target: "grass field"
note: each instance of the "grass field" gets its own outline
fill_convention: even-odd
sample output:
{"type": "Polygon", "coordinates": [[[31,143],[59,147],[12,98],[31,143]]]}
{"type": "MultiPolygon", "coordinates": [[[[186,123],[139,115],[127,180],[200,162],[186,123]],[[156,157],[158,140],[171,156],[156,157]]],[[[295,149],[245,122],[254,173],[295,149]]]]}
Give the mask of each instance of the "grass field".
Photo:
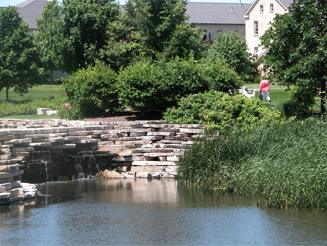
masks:
{"type": "MultiPolygon", "coordinates": [[[[289,93],[285,91],[287,87],[283,86],[275,85],[271,85],[270,88],[271,89],[270,93],[271,101],[275,103],[283,103],[289,101],[291,98],[289,93]]],[[[258,89],[260,88],[259,84],[246,84],[245,87],[246,85],[248,89],[258,89]]],[[[259,94],[256,94],[256,98],[259,98],[259,94]]]]}
{"type": "Polygon", "coordinates": [[[36,108],[47,108],[56,109],[53,106],[58,98],[62,98],[63,94],[60,85],[42,85],[29,89],[28,93],[21,96],[12,89],[9,90],[9,102],[6,102],[6,91],[4,90],[0,91],[0,117],[6,119],[59,119],[59,115],[48,116],[46,115],[37,115],[36,108]],[[48,105],[52,105],[51,107],[48,105]]]}
{"type": "MultiPolygon", "coordinates": [[[[11,88],[9,91],[9,101],[19,102],[29,100],[27,101],[32,101],[40,99],[54,97],[61,96],[62,92],[60,88],[62,86],[58,85],[40,85],[42,86],[35,87],[31,89],[29,89],[28,93],[21,96],[18,93],[14,92],[11,88]]],[[[0,93],[0,103],[4,102],[6,99],[6,92],[4,88],[0,93]]]]}

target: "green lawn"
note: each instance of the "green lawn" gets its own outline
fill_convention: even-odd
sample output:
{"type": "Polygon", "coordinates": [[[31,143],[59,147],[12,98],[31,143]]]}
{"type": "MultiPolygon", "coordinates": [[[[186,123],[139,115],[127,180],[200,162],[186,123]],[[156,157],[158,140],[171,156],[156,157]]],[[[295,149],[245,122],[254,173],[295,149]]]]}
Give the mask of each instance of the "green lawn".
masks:
{"type": "MultiPolygon", "coordinates": [[[[44,98],[54,97],[61,96],[62,94],[61,88],[60,90],[61,85],[40,85],[42,86],[38,86],[31,89],[29,89],[28,93],[21,96],[12,89],[9,90],[9,101],[16,101],[14,102],[21,101],[29,100],[31,101],[44,98]]],[[[4,89],[0,91],[0,103],[4,102],[6,99],[6,90],[4,89]]]]}
{"type": "Polygon", "coordinates": [[[63,95],[61,89],[61,85],[42,85],[29,89],[28,93],[21,96],[12,89],[9,90],[9,103],[6,102],[6,92],[4,88],[0,93],[0,117],[6,119],[59,119],[59,115],[46,116],[48,115],[37,115],[36,108],[41,107],[48,107],[54,109],[53,106],[39,105],[37,101],[41,99],[46,99],[47,104],[54,101],[54,99],[59,97],[63,95]],[[33,110],[24,110],[21,108],[30,108],[33,110]],[[27,111],[30,113],[21,113],[27,111]]]}
{"type": "MultiPolygon", "coordinates": [[[[289,93],[284,90],[286,90],[286,86],[272,85],[270,87],[270,93],[271,101],[275,103],[283,103],[289,101],[291,98],[289,93]]],[[[259,84],[245,84],[245,87],[246,85],[248,89],[260,89],[259,84]]],[[[256,94],[256,98],[259,98],[259,94],[256,94]]]]}
{"type": "MultiPolygon", "coordinates": [[[[286,90],[287,87],[285,86],[275,85],[271,85],[270,88],[270,92],[271,102],[279,104],[284,103],[292,99],[290,95],[286,90]]],[[[248,87],[248,89],[260,89],[259,84],[247,84],[243,85],[248,87]]],[[[314,111],[320,111],[320,102],[317,102],[315,106],[311,109],[314,111]]],[[[259,94],[256,94],[255,98],[259,98],[259,94]]]]}

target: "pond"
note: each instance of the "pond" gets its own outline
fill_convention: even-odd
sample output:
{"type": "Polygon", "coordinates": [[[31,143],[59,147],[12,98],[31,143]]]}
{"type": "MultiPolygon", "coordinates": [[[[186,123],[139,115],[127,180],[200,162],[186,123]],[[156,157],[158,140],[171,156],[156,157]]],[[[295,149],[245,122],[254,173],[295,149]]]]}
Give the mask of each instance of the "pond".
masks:
{"type": "Polygon", "coordinates": [[[123,180],[85,180],[78,181],[46,183],[38,185],[38,189],[43,195],[37,199],[0,207],[1,245],[106,245],[111,244],[132,245],[254,245],[327,244],[327,212],[317,210],[273,209],[257,207],[255,198],[249,198],[217,193],[209,194],[197,189],[190,189],[174,180],[127,179],[123,180]]]}

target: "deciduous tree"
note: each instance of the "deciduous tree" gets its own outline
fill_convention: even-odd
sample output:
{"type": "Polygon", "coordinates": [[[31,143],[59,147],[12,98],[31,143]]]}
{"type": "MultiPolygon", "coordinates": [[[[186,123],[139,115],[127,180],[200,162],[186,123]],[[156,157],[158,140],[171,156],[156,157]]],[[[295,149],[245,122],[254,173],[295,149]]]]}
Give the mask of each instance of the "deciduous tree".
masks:
{"type": "Polygon", "coordinates": [[[209,60],[218,60],[225,59],[230,66],[234,68],[237,73],[244,79],[249,79],[255,76],[257,72],[256,66],[251,55],[247,51],[247,47],[245,39],[240,37],[238,33],[231,31],[223,35],[222,33],[217,34],[216,40],[214,42],[210,47],[208,51],[209,60]]]}
{"type": "Polygon", "coordinates": [[[289,86],[294,85],[298,86],[294,96],[306,109],[314,104],[314,98],[318,93],[317,88],[321,88],[321,112],[325,112],[324,99],[326,94],[327,70],[327,9],[326,1],[322,0],[295,0],[291,7],[292,10],[291,15],[277,15],[270,27],[261,38],[262,45],[267,52],[264,60],[267,69],[269,69],[271,76],[277,79],[279,83],[289,86]]]}
{"type": "Polygon", "coordinates": [[[47,3],[42,13],[42,17],[36,20],[38,29],[35,35],[35,39],[40,52],[42,56],[42,60],[43,64],[46,69],[50,70],[51,74],[51,84],[53,84],[53,71],[59,67],[59,58],[57,54],[58,50],[58,42],[57,27],[56,23],[60,18],[60,7],[57,0],[52,1],[47,3]]]}
{"type": "Polygon", "coordinates": [[[186,6],[187,2],[184,0],[167,0],[163,1],[153,0],[129,0],[124,7],[122,22],[126,29],[126,34],[123,40],[126,43],[140,44],[143,48],[141,53],[154,58],[159,55],[169,59],[176,56],[183,57],[188,57],[191,55],[196,58],[200,57],[202,52],[205,48],[203,41],[203,33],[191,24],[187,24],[186,6]]]}
{"type": "Polygon", "coordinates": [[[108,24],[114,21],[120,13],[119,5],[113,0],[63,0],[61,10],[61,17],[58,21],[57,25],[58,47],[58,54],[61,58],[61,62],[60,66],[62,70],[70,73],[76,71],[81,68],[85,68],[89,65],[93,65],[96,59],[99,58],[99,50],[105,46],[108,40],[108,24]]]}
{"type": "Polygon", "coordinates": [[[15,92],[20,94],[27,93],[29,88],[44,82],[43,69],[41,65],[40,57],[35,44],[33,40],[33,36],[28,32],[28,26],[19,16],[16,7],[8,7],[0,11],[0,90],[6,87],[6,100],[9,101],[8,88],[13,88],[15,92]]]}

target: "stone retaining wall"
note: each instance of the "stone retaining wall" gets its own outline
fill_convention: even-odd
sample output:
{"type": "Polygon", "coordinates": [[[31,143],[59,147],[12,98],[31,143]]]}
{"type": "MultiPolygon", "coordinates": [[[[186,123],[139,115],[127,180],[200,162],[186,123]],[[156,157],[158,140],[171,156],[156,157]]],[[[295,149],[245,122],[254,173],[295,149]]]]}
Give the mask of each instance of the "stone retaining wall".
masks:
{"type": "Polygon", "coordinates": [[[186,125],[168,124],[164,121],[147,121],[113,122],[49,120],[0,120],[0,193],[8,193],[7,191],[22,185],[21,180],[37,182],[35,176],[43,172],[46,176],[54,176],[53,180],[58,180],[60,176],[78,177],[87,170],[91,176],[101,170],[109,169],[118,171],[126,177],[140,178],[159,177],[175,177],[177,173],[179,158],[190,145],[198,134],[203,132],[203,125],[186,125]],[[51,175],[48,170],[51,169],[51,175]],[[51,167],[47,163],[51,163],[51,167]]]}

